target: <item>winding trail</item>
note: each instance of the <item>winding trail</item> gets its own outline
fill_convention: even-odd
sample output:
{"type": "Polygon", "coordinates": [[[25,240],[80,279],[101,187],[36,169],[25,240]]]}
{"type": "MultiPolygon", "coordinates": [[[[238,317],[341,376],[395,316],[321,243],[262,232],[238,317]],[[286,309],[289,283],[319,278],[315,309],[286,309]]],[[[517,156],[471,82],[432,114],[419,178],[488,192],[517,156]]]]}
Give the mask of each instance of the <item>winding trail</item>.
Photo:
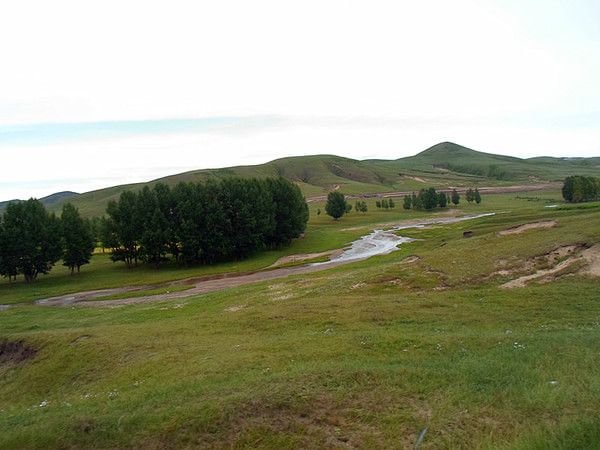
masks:
{"type": "Polygon", "coordinates": [[[396,231],[412,228],[422,228],[429,225],[438,224],[449,224],[494,215],[495,213],[482,214],[457,217],[448,217],[429,219],[416,222],[403,223],[386,230],[375,230],[351,243],[349,247],[333,254],[329,261],[288,267],[262,269],[254,272],[238,273],[227,273],[179,280],[152,286],[131,286],[119,288],[87,291],[38,300],[33,303],[42,306],[69,306],[73,305],[93,307],[106,307],[140,303],[179,299],[249,284],[303,274],[314,273],[369,258],[373,256],[388,254],[397,250],[400,244],[413,241],[413,239],[397,235],[396,231]],[[128,292],[133,292],[159,287],[180,286],[191,285],[190,289],[155,295],[133,297],[111,300],[95,300],[102,297],[128,292]]]}

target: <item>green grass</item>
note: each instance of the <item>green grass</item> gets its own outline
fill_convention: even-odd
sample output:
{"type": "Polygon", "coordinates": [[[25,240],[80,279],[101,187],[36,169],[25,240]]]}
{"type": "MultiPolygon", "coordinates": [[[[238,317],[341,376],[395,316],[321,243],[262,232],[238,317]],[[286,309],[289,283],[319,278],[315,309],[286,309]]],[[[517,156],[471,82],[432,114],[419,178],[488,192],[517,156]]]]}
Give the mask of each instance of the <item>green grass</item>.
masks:
{"type": "MultiPolygon", "coordinates": [[[[482,205],[463,205],[465,214],[494,210],[498,215],[446,226],[407,230],[401,233],[422,239],[403,246],[398,252],[317,273],[266,282],[185,299],[112,308],[49,308],[25,306],[0,312],[1,337],[25,341],[39,350],[34,359],[18,364],[0,364],[0,448],[96,447],[177,448],[411,448],[422,428],[429,428],[421,448],[542,449],[598,448],[600,433],[600,353],[600,305],[597,294],[598,280],[573,275],[554,282],[510,290],[498,288],[506,277],[489,277],[501,259],[525,260],[571,242],[600,243],[599,210],[560,210],[544,208],[545,202],[532,202],[507,196],[486,196],[482,205]],[[558,221],[557,227],[501,237],[497,231],[544,218],[558,221]],[[466,229],[475,232],[472,238],[461,237],[466,229]],[[406,264],[406,257],[414,255],[420,259],[406,264]]],[[[378,224],[420,216],[414,212],[370,210],[366,217],[355,214],[336,222],[313,215],[305,239],[293,244],[294,253],[338,245],[378,224]]],[[[535,194],[551,200],[558,193],[535,194]]]]}

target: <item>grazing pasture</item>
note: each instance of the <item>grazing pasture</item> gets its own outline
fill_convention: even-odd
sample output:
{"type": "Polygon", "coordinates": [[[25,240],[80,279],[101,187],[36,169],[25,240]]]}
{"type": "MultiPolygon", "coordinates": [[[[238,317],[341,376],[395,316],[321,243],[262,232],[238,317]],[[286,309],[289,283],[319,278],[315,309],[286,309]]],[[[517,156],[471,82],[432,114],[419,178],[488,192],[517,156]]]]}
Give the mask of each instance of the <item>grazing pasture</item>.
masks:
{"type": "Polygon", "coordinates": [[[1,348],[31,348],[23,358],[3,351],[0,362],[0,448],[94,447],[177,448],[185,447],[336,448],[411,448],[422,435],[421,448],[595,448],[600,440],[600,353],[600,308],[597,279],[585,274],[585,263],[569,265],[569,270],[510,289],[500,287],[510,280],[548,268],[600,242],[600,209],[544,208],[559,202],[560,192],[547,192],[516,199],[514,194],[486,196],[480,205],[470,204],[435,212],[376,209],[370,198],[368,214],[352,212],[338,221],[316,211],[324,205],[311,203],[311,217],[306,235],[284,250],[264,253],[243,261],[213,266],[126,269],[97,254],[83,273],[70,277],[62,266],[32,285],[1,283],[0,302],[20,304],[0,312],[0,338],[12,343],[1,348]],[[483,212],[497,213],[471,221],[402,230],[397,233],[416,239],[395,252],[316,273],[262,282],[188,298],[115,307],[46,307],[29,304],[37,298],[88,289],[149,284],[212,273],[264,269],[284,255],[321,252],[342,247],[375,228],[442,214],[467,214],[483,212]],[[523,232],[506,234],[502,231],[552,220],[553,227],[524,227],[523,232]]]}

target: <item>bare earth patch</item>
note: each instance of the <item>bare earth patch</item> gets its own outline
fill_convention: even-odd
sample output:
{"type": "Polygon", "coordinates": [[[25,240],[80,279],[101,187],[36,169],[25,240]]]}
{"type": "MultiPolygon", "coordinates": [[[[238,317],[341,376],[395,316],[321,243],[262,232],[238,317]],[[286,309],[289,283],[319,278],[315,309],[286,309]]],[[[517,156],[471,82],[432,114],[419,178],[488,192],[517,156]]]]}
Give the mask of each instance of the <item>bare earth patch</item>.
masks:
{"type": "Polygon", "coordinates": [[[21,341],[0,340],[0,367],[12,364],[18,364],[34,357],[37,352],[37,350],[21,341]]]}
{"type": "Polygon", "coordinates": [[[343,251],[340,249],[333,250],[316,253],[298,254],[287,255],[279,259],[274,263],[269,267],[275,267],[290,263],[300,262],[322,257],[329,256],[334,257],[340,254],[343,251]]]}
{"type": "Polygon", "coordinates": [[[226,312],[236,312],[241,310],[247,306],[245,305],[234,305],[236,306],[232,306],[225,309],[226,312]]]}
{"type": "MultiPolygon", "coordinates": [[[[555,280],[565,275],[577,273],[580,274],[600,277],[600,243],[588,248],[581,245],[572,245],[560,247],[553,251],[543,256],[549,264],[553,265],[553,267],[538,270],[534,273],[519,277],[501,285],[502,288],[514,288],[523,287],[531,281],[548,282],[555,280]]],[[[514,273],[513,271],[507,271],[504,270],[494,273],[498,275],[506,275],[514,273]]],[[[531,262],[526,267],[532,268],[531,262]]]]}
{"type": "Polygon", "coordinates": [[[540,229],[551,228],[557,225],[557,221],[551,220],[549,221],[535,222],[522,225],[510,228],[506,230],[500,231],[498,234],[502,236],[505,235],[520,234],[526,231],[534,229],[540,229]]]}

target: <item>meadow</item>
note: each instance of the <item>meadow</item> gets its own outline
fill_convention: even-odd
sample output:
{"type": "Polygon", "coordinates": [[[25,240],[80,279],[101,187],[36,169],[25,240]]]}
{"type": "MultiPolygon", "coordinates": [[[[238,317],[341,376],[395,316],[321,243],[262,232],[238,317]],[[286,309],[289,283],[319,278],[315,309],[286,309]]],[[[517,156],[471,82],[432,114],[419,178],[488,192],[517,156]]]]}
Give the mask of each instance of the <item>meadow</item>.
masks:
{"type": "Polygon", "coordinates": [[[100,255],[75,278],[60,267],[31,286],[0,284],[0,303],[21,303],[0,313],[0,338],[23,342],[30,349],[21,360],[0,355],[0,448],[118,448],[412,448],[422,434],[420,448],[543,449],[600,448],[600,353],[600,307],[597,280],[579,272],[578,264],[553,279],[514,289],[500,288],[505,281],[544,267],[544,256],[562,246],[576,244],[589,246],[600,242],[600,208],[545,208],[559,200],[559,192],[536,193],[486,196],[481,205],[466,205],[440,214],[493,212],[497,215],[449,225],[402,230],[400,234],[417,239],[393,253],[312,274],[264,282],[189,298],[108,308],[90,307],[49,308],[29,304],[36,298],[86,289],[152,283],[218,272],[255,270],[269,266],[281,256],[340,248],[374,228],[441,213],[376,209],[371,199],[367,215],[353,212],[337,221],[316,212],[323,204],[311,204],[311,219],[305,236],[284,249],[237,262],[207,267],[126,268],[100,255]],[[553,219],[557,226],[507,235],[498,234],[517,225],[553,219]]]}

